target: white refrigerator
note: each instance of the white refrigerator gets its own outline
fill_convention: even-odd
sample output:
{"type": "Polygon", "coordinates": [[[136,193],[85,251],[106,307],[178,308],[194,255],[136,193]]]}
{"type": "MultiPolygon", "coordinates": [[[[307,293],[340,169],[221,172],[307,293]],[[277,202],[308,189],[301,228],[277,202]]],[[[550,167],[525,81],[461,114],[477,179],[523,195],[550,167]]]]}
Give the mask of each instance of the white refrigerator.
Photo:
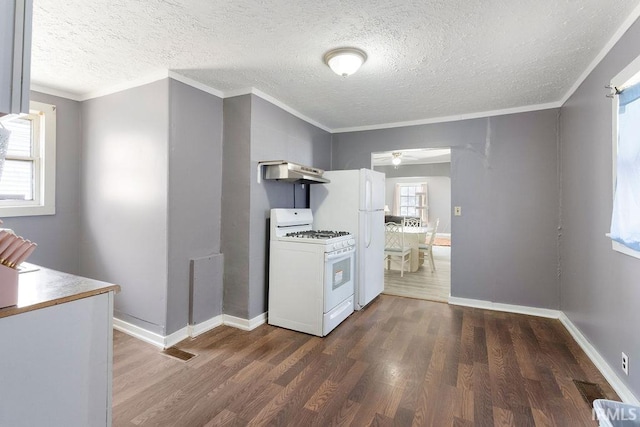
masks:
{"type": "Polygon", "coordinates": [[[353,170],[328,171],[322,176],[332,181],[327,184],[312,184],[310,194],[310,204],[313,214],[313,228],[320,230],[348,231],[354,234],[357,243],[356,252],[356,265],[355,308],[359,310],[370,302],[384,290],[384,220],[385,174],[367,169],[353,170]]]}

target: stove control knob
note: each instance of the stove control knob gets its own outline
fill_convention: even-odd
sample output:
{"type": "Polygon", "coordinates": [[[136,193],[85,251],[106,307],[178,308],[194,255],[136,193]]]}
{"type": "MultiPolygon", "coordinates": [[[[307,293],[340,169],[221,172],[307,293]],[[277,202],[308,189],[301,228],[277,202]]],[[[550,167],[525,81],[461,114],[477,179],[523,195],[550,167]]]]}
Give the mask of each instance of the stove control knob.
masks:
{"type": "Polygon", "coordinates": [[[348,242],[349,245],[354,246],[356,244],[355,239],[349,239],[348,242]]]}
{"type": "Polygon", "coordinates": [[[343,242],[336,242],[335,245],[336,248],[342,248],[343,246],[343,242]]]}

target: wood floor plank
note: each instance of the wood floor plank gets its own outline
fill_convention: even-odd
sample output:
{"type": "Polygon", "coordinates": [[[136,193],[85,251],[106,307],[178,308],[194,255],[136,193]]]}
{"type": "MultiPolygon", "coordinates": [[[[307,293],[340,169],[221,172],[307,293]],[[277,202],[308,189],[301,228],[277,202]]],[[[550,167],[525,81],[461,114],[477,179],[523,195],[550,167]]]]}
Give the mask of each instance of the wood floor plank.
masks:
{"type": "Polygon", "coordinates": [[[399,270],[387,270],[385,266],[385,282],[384,293],[390,295],[428,300],[432,301],[447,302],[450,294],[451,274],[451,247],[435,247],[434,254],[434,258],[436,265],[436,271],[432,272],[428,263],[423,264],[416,272],[405,272],[402,277],[399,270]]]}
{"type": "Polygon", "coordinates": [[[599,384],[609,399],[618,398],[610,386],[557,320],[480,310],[421,300],[382,295],[363,310],[352,315],[327,337],[320,338],[266,325],[249,332],[223,326],[177,345],[179,349],[195,354],[194,358],[184,362],[168,357],[152,346],[116,331],[114,337],[113,426],[148,426],[296,426],[365,425],[426,426],[595,426],[590,409],[575,386],[574,379],[599,384]]]}
{"type": "Polygon", "coordinates": [[[239,422],[237,415],[225,409],[225,410],[221,411],[218,415],[206,424],[205,423],[204,427],[214,427],[231,426],[235,425],[239,422]]]}
{"type": "MultiPolygon", "coordinates": [[[[487,426],[493,426],[493,405],[491,393],[492,385],[488,365],[481,363],[474,363],[473,367],[474,401],[474,420],[478,425],[487,426]]],[[[497,383],[494,387],[498,387],[497,383]]]]}
{"type": "Polygon", "coordinates": [[[342,426],[351,425],[355,418],[356,414],[360,408],[360,404],[351,400],[347,399],[339,410],[331,420],[328,425],[333,426],[342,426]]]}
{"type": "Polygon", "coordinates": [[[369,366],[369,365],[360,361],[355,361],[351,368],[338,384],[336,391],[333,396],[329,399],[318,413],[318,417],[313,421],[311,425],[316,426],[322,426],[331,424],[335,414],[337,413],[345,401],[353,388],[358,382],[369,366]]]}

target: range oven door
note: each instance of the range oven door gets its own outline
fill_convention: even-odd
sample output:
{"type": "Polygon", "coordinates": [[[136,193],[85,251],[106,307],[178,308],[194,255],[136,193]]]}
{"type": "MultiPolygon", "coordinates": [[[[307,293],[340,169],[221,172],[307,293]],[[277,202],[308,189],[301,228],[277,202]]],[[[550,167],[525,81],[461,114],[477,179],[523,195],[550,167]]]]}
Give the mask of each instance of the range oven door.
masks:
{"type": "Polygon", "coordinates": [[[343,252],[325,253],[325,260],[324,289],[324,312],[326,313],[335,307],[349,297],[354,294],[354,273],[355,247],[351,247],[348,251],[343,252]]]}

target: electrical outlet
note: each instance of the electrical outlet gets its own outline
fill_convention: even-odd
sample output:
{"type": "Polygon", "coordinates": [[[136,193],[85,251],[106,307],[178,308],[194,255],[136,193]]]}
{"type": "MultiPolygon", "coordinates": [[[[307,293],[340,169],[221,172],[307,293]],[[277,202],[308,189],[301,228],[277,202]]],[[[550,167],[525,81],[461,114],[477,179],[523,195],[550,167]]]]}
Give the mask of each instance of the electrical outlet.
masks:
{"type": "Polygon", "coordinates": [[[461,216],[461,206],[455,206],[454,209],[454,215],[457,216],[461,216]]]}
{"type": "Polygon", "coordinates": [[[629,375],[629,359],[627,355],[623,352],[622,353],[622,370],[624,371],[626,375],[629,375]]]}

